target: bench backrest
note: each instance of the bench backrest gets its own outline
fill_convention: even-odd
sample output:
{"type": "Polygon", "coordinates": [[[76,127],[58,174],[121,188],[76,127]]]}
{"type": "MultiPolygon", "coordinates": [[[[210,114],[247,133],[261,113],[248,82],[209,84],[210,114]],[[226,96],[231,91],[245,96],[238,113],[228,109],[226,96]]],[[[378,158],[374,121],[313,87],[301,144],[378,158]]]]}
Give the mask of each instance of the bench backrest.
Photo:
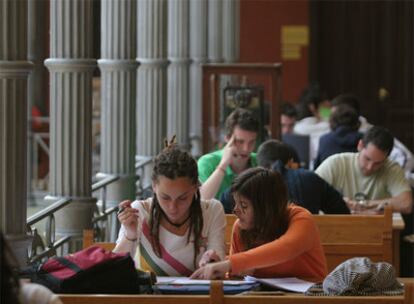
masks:
{"type": "MultiPolygon", "coordinates": [[[[374,261],[384,261],[392,263],[392,210],[387,207],[383,215],[313,215],[320,232],[321,242],[325,252],[329,272],[342,262],[350,258],[362,256],[371,258],[374,261]]],[[[230,249],[232,228],[237,216],[229,214],[225,216],[227,220],[226,235],[226,248],[230,249]]]]}

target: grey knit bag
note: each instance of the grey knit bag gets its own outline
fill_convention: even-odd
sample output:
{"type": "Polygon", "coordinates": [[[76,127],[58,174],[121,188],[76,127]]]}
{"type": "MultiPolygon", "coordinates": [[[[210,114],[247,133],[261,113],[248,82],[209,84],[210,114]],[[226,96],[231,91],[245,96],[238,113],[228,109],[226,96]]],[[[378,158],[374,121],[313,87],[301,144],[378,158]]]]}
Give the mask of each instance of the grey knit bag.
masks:
{"type": "Polygon", "coordinates": [[[308,295],[327,295],[356,296],[375,296],[398,295],[403,294],[403,285],[397,281],[394,267],[390,264],[385,262],[373,263],[368,257],[357,257],[345,261],[336,267],[325,279],[322,283],[313,285],[306,293],[308,295]]]}

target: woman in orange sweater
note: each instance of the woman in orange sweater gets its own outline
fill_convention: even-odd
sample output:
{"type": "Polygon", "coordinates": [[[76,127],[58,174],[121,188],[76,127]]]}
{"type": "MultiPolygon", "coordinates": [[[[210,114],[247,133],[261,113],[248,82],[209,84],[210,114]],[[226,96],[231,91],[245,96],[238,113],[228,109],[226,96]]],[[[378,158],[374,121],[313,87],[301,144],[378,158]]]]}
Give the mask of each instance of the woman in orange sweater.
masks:
{"type": "Polygon", "coordinates": [[[316,282],[322,281],[327,274],[326,259],[320,242],[319,231],[310,213],[304,208],[288,203],[286,187],[280,174],[263,168],[258,167],[246,170],[234,180],[231,190],[235,201],[234,212],[238,218],[233,227],[232,242],[229,256],[227,260],[215,263],[210,263],[194,272],[191,277],[197,279],[216,279],[225,277],[226,273],[237,275],[249,273],[257,277],[295,277],[316,282]]]}

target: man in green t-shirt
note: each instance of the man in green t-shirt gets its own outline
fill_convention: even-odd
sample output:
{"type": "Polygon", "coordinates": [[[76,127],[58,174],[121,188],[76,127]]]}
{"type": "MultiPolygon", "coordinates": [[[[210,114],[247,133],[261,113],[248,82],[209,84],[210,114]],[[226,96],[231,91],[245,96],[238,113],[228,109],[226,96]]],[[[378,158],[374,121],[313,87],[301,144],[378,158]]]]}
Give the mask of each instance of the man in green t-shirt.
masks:
{"type": "Polygon", "coordinates": [[[242,108],[238,108],[231,113],[226,120],[225,125],[226,137],[225,135],[226,144],[223,149],[205,155],[200,158],[198,162],[198,166],[199,178],[203,184],[200,189],[201,197],[204,199],[219,198],[222,192],[231,186],[234,177],[250,167],[257,166],[256,159],[256,154],[252,152],[254,151],[259,130],[259,123],[251,111],[242,108]]]}
{"type": "Polygon", "coordinates": [[[388,157],[393,147],[394,139],[390,131],[382,127],[374,126],[366,132],[358,144],[358,153],[342,153],[333,155],[326,159],[318,168],[315,172],[329,183],[340,192],[341,192],[350,209],[360,213],[378,213],[387,205],[391,206],[394,212],[410,213],[412,209],[412,194],[410,186],[404,175],[404,172],[398,164],[389,160],[388,157]]]}

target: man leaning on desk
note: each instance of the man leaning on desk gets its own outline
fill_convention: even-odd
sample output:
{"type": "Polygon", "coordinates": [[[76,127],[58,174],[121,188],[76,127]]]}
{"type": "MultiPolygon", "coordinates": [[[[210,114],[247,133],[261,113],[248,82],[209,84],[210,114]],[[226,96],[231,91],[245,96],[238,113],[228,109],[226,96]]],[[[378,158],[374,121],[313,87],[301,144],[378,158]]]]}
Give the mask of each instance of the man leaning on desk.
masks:
{"type": "Polygon", "coordinates": [[[412,208],[412,194],[410,186],[404,175],[404,172],[398,164],[389,160],[388,157],[393,147],[394,139],[390,131],[382,127],[376,126],[366,132],[358,144],[358,153],[343,153],[334,155],[326,159],[315,172],[324,179],[340,192],[342,193],[348,206],[353,212],[358,213],[374,214],[382,211],[386,205],[391,206],[394,212],[400,212],[406,214],[411,212],[412,208]]]}

